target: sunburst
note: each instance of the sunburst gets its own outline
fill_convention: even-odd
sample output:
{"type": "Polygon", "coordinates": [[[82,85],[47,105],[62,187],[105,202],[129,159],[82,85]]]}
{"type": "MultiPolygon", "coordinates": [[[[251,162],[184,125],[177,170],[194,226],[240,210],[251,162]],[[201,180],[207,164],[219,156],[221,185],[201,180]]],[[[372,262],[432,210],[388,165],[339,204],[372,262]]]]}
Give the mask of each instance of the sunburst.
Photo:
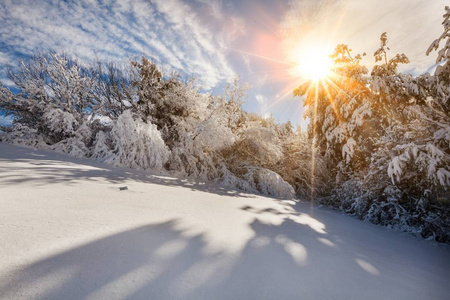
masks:
{"type": "Polygon", "coordinates": [[[303,49],[294,55],[294,59],[296,63],[296,67],[294,69],[294,74],[306,80],[310,80],[314,82],[317,82],[331,76],[332,72],[332,67],[333,63],[329,56],[327,51],[325,48],[317,47],[310,47],[303,49]]]}

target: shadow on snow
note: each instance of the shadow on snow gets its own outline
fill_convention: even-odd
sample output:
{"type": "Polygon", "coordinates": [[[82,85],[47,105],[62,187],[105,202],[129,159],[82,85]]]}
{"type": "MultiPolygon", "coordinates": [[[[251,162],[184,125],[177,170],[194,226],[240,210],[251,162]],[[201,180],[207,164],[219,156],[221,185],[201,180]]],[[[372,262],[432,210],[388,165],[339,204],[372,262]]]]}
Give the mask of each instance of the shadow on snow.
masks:
{"type": "MultiPolygon", "coordinates": [[[[11,185],[16,184],[30,182],[36,185],[46,185],[54,183],[64,183],[70,185],[74,185],[78,181],[86,179],[90,181],[105,180],[113,184],[118,184],[117,188],[128,180],[161,185],[183,187],[204,192],[225,196],[253,197],[253,195],[234,189],[211,182],[206,183],[198,180],[190,179],[184,179],[155,173],[155,172],[116,167],[101,163],[91,159],[70,157],[68,155],[46,150],[36,150],[31,148],[14,146],[0,142],[0,154],[1,152],[0,162],[4,162],[10,172],[13,165],[7,166],[8,163],[25,162],[34,166],[32,172],[40,175],[36,177],[27,176],[26,172],[16,176],[6,175],[0,167],[0,180],[5,184],[11,185]],[[10,148],[10,151],[1,150],[1,147],[10,148]],[[84,168],[78,166],[83,164],[84,168]],[[61,160],[57,159],[61,156],[61,160]]],[[[14,164],[18,171],[26,171],[26,169],[18,167],[14,164]]]]}

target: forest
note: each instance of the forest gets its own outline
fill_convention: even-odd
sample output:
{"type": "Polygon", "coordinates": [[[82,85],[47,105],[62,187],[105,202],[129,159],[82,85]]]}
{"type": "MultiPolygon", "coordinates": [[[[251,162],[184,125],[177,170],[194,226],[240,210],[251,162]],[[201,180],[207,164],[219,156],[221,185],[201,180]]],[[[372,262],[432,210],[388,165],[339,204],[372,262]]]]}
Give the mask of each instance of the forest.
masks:
{"type": "Polygon", "coordinates": [[[66,153],[72,156],[90,158],[113,165],[145,170],[158,171],[179,177],[214,181],[225,186],[282,199],[295,198],[334,207],[363,220],[407,232],[440,242],[450,243],[450,8],[446,7],[443,33],[424,51],[424,55],[436,55],[436,67],[432,74],[415,75],[398,71],[399,65],[410,63],[405,54],[390,54],[386,32],[380,36],[380,48],[373,54],[376,64],[371,71],[360,62],[364,54],[353,54],[348,45],[340,44],[330,56],[333,62],[332,75],[323,80],[302,82],[293,92],[304,104],[309,122],[306,132],[288,122],[283,124],[241,109],[250,86],[237,78],[232,79],[220,96],[205,92],[194,78],[186,78],[177,73],[163,74],[158,65],[145,57],[131,60],[127,66],[116,62],[83,62],[64,53],[39,53],[10,67],[8,76],[15,86],[0,85],[0,111],[13,117],[13,124],[1,127],[0,141],[66,153]]]}

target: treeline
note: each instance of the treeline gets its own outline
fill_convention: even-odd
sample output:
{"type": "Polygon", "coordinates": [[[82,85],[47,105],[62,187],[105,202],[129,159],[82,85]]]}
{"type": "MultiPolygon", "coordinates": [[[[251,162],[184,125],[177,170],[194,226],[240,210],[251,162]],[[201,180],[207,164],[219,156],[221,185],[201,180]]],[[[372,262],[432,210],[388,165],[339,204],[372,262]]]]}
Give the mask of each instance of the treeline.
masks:
{"type": "Polygon", "coordinates": [[[133,61],[127,66],[98,62],[86,65],[63,54],[52,53],[38,55],[10,70],[9,76],[15,85],[15,93],[3,85],[0,89],[0,109],[14,117],[13,125],[3,128],[2,141],[55,150],[79,157],[88,157],[115,165],[140,169],[165,170],[176,176],[213,180],[227,186],[281,198],[309,195],[309,185],[311,181],[311,149],[303,132],[293,129],[291,123],[277,124],[272,118],[266,119],[241,109],[248,87],[237,79],[227,86],[223,95],[216,96],[200,92],[195,80],[183,80],[176,74],[166,76],[159,71],[157,66],[144,57],[141,61],[133,61]]]}

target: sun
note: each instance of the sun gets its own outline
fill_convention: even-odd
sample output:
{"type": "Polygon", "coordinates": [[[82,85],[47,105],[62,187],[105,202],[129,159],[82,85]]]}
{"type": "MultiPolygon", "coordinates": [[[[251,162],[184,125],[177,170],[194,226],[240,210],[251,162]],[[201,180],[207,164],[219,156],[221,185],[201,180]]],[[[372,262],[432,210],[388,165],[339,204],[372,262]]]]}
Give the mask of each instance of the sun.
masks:
{"type": "Polygon", "coordinates": [[[297,65],[294,69],[295,75],[307,80],[318,81],[330,76],[332,67],[332,62],[326,50],[322,48],[314,47],[304,49],[295,56],[295,60],[297,65]]]}

